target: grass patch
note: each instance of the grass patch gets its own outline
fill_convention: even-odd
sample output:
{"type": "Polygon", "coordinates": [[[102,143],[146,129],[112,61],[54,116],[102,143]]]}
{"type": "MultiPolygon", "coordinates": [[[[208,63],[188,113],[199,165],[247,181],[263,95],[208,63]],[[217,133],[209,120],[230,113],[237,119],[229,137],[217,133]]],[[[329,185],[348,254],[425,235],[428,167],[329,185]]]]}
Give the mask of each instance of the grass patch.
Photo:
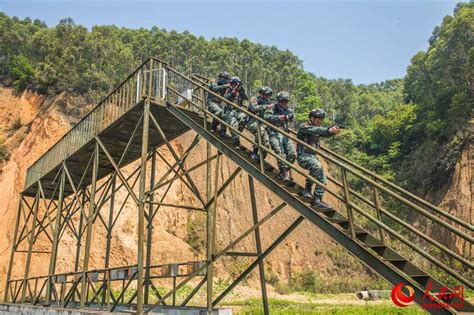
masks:
{"type": "Polygon", "coordinates": [[[305,267],[302,270],[293,272],[290,276],[288,283],[281,281],[277,275],[269,268],[267,270],[267,282],[274,287],[277,293],[282,294],[288,294],[293,292],[324,293],[334,293],[355,292],[360,290],[369,289],[390,290],[392,287],[381,278],[380,278],[374,274],[370,274],[366,277],[343,277],[335,275],[332,279],[322,279],[316,271],[310,268],[305,267]]]}
{"type": "MultiPolygon", "coordinates": [[[[390,304],[389,302],[382,304],[372,304],[368,303],[364,305],[339,305],[327,304],[305,303],[300,303],[282,300],[270,299],[269,302],[270,313],[279,315],[294,314],[308,315],[319,314],[365,314],[363,315],[370,314],[376,315],[381,314],[424,314],[424,312],[416,306],[410,306],[406,308],[400,308],[390,304]]],[[[236,306],[241,306],[240,310],[236,313],[239,315],[251,315],[263,314],[263,308],[260,300],[256,299],[243,302],[236,302],[230,303],[227,305],[236,306]]]]}

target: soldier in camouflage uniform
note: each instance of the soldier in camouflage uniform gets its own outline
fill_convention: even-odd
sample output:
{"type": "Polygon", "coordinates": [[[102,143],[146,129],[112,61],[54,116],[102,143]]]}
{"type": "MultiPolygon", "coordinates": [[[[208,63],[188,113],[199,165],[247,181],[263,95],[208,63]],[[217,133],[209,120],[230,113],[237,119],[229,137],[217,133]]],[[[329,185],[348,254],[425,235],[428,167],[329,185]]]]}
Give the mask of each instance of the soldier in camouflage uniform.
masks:
{"type": "MultiPolygon", "coordinates": [[[[285,91],[280,91],[277,96],[277,103],[269,105],[264,113],[264,119],[276,126],[281,128],[286,131],[288,130],[288,123],[294,120],[294,115],[292,111],[288,106],[290,99],[289,93],[285,91]]],[[[270,145],[273,151],[278,155],[289,162],[294,163],[296,154],[294,144],[286,137],[279,132],[267,127],[267,131],[269,138],[270,145]]],[[[295,184],[289,175],[289,168],[286,164],[279,160],[278,161],[278,167],[280,172],[278,178],[283,180],[289,184],[295,184]]]]}
{"type": "MultiPolygon", "coordinates": [[[[211,91],[223,97],[229,86],[230,77],[228,72],[223,71],[218,77],[217,82],[211,82],[208,87],[211,91]]],[[[210,112],[220,118],[224,120],[224,105],[221,104],[221,100],[215,96],[209,94],[207,101],[207,107],[210,112]]],[[[213,119],[211,126],[211,131],[215,133],[219,124],[219,120],[213,119]]]]}
{"type": "MultiPolygon", "coordinates": [[[[300,126],[297,131],[297,138],[311,146],[318,148],[320,137],[330,137],[339,133],[341,130],[338,126],[328,127],[322,127],[321,124],[326,115],[322,109],[314,109],[309,114],[309,120],[300,126]]],[[[305,169],[310,170],[309,174],[320,182],[326,184],[327,180],[322,167],[316,156],[315,152],[305,148],[302,144],[297,144],[297,160],[299,165],[305,169]]],[[[317,184],[313,195],[311,191],[314,182],[308,179],[306,181],[305,188],[299,193],[305,197],[313,199],[311,205],[323,209],[331,209],[331,206],[325,204],[322,200],[325,191],[321,185],[317,184]]]]}
{"type": "MultiPolygon", "coordinates": [[[[240,106],[243,106],[243,101],[248,99],[244,89],[243,89],[241,80],[237,77],[231,77],[229,84],[230,85],[224,95],[226,99],[240,106]]],[[[224,120],[231,126],[242,132],[245,126],[246,115],[241,111],[235,107],[228,104],[225,105],[224,112],[224,120]]],[[[235,131],[231,130],[231,138],[232,142],[236,149],[240,149],[240,137],[235,131]]]]}
{"type": "MultiPolygon", "coordinates": [[[[259,95],[256,99],[252,98],[249,105],[248,110],[259,117],[263,118],[265,110],[272,104],[270,98],[272,95],[272,89],[268,87],[261,87],[259,90],[259,95]]],[[[258,124],[256,119],[249,117],[247,124],[247,128],[255,137],[255,143],[259,144],[258,143],[258,124]]],[[[268,135],[263,125],[260,125],[261,144],[266,147],[269,147],[268,135]]],[[[252,159],[259,161],[258,147],[254,145],[253,147],[253,151],[251,155],[252,159]]],[[[263,150],[263,158],[265,159],[267,152],[263,150]]]]}

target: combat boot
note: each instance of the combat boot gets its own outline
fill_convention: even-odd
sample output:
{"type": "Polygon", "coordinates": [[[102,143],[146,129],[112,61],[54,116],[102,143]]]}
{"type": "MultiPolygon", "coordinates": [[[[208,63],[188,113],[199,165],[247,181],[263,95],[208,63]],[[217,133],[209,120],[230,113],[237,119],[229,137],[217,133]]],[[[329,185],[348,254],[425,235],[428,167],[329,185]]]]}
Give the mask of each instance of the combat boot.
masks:
{"type": "Polygon", "coordinates": [[[220,132],[220,136],[221,138],[225,138],[226,134],[226,129],[225,129],[221,127],[220,132]]]}
{"type": "Polygon", "coordinates": [[[329,205],[323,202],[320,196],[314,194],[314,196],[313,200],[311,204],[311,206],[315,207],[321,210],[332,210],[333,208],[329,205]]]}
{"type": "Polygon", "coordinates": [[[279,169],[279,173],[277,177],[277,178],[281,180],[286,176],[287,176],[287,173],[285,169],[279,169]]]}
{"type": "Polygon", "coordinates": [[[241,149],[240,142],[241,141],[235,141],[234,143],[233,141],[234,149],[239,150],[241,149]]]}
{"type": "Polygon", "coordinates": [[[213,133],[217,132],[217,128],[219,123],[218,121],[212,121],[211,126],[211,132],[213,133]]]}
{"type": "Polygon", "coordinates": [[[251,158],[257,162],[261,161],[260,160],[259,154],[258,153],[258,149],[255,147],[254,147],[252,152],[250,156],[251,158]]]}
{"type": "Polygon", "coordinates": [[[281,169],[279,175],[278,174],[278,179],[283,180],[285,184],[285,185],[290,186],[294,186],[295,184],[295,183],[289,175],[289,173],[287,169],[281,169]]]}
{"type": "Polygon", "coordinates": [[[310,198],[313,199],[313,194],[311,193],[312,185],[314,184],[310,183],[306,183],[305,186],[305,187],[302,191],[301,189],[300,195],[306,198],[310,198]]]}

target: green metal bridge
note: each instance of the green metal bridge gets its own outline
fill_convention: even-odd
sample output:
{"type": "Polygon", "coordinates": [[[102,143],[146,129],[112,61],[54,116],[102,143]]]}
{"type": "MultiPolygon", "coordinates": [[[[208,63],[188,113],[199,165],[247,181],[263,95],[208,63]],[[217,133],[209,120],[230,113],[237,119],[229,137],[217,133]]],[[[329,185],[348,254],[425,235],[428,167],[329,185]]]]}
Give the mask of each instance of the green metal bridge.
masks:
{"type": "MultiPolygon", "coordinates": [[[[241,133],[207,111],[205,104],[208,94],[220,97],[207,89],[206,78],[198,75],[184,76],[159,59],[151,58],[144,62],[48,151],[28,169],[24,190],[21,194],[8,271],[4,302],[50,306],[118,311],[123,305],[140,314],[149,312],[159,305],[187,305],[199,290],[206,288],[207,302],[205,306],[209,312],[256,267],[260,276],[263,310],[269,314],[263,260],[305,220],[311,222],[363,263],[393,285],[403,283],[413,289],[414,302],[435,314],[474,312],[474,307],[454,289],[433,276],[433,272],[444,280],[472,289],[473,266],[471,252],[473,237],[473,226],[324,147],[316,153],[330,165],[332,189],[326,185],[326,191],[339,201],[334,210],[322,210],[310,207],[310,201],[297,194],[306,178],[319,182],[297,166],[282,160],[298,178],[296,186],[289,187],[277,178],[274,160],[280,158],[245,131],[241,133]],[[206,212],[206,260],[160,265],[151,265],[153,223],[160,207],[172,207],[206,212]],[[254,225],[222,249],[216,247],[216,213],[219,199],[234,179],[242,172],[247,173],[254,225]],[[137,208],[138,237],[136,265],[111,267],[112,230],[127,201],[137,208]],[[216,294],[213,285],[214,263],[225,256],[243,256],[252,259],[251,263],[223,292],[216,294]],[[262,247],[259,228],[285,208],[294,208],[300,216],[266,248],[262,247]],[[56,273],[58,248],[67,229],[76,239],[74,269],[66,273],[56,273]],[[92,269],[90,253],[93,229],[105,229],[107,237],[103,269],[92,269]],[[185,184],[200,202],[199,206],[164,203],[165,197],[176,180],[185,184]],[[256,204],[254,181],[258,182],[281,198],[281,203],[263,216],[259,216],[256,204]],[[239,134],[247,146],[235,150],[227,138],[222,138],[210,132],[210,119],[216,119],[239,134]],[[467,244],[460,251],[427,235],[425,227],[429,226],[467,244]],[[35,255],[50,255],[49,274],[38,276],[29,275],[35,255]],[[181,155],[176,152],[170,142],[190,130],[196,134],[192,143],[181,155]],[[256,238],[255,253],[230,251],[250,234],[256,238]],[[188,157],[200,142],[206,144],[206,158],[189,167],[188,157]],[[191,175],[199,168],[206,168],[206,190],[200,192],[191,175]],[[268,161],[256,162],[248,157],[252,143],[268,153],[268,161]],[[223,156],[232,161],[237,166],[227,179],[220,183],[223,156]],[[163,295],[159,293],[153,281],[165,278],[173,279],[173,289],[163,295]],[[176,291],[194,279],[199,279],[190,294],[177,302],[176,291]],[[139,159],[139,165],[132,173],[124,174],[123,167],[139,159]],[[40,236],[47,240],[49,251],[35,247],[40,236]],[[23,270],[17,270],[15,261],[25,254],[23,270]],[[169,162],[157,148],[167,149],[173,158],[169,162]],[[116,200],[118,190],[126,190],[126,200],[116,200]],[[157,167],[168,169],[160,179],[156,174],[157,167]],[[395,209],[402,209],[410,215],[401,215],[395,209]]],[[[246,114],[255,118],[262,127],[277,128],[240,107],[246,114]]],[[[293,141],[315,150],[296,138],[294,131],[285,132],[278,130],[293,141]]],[[[232,106],[238,106],[220,98],[232,106]]]]}

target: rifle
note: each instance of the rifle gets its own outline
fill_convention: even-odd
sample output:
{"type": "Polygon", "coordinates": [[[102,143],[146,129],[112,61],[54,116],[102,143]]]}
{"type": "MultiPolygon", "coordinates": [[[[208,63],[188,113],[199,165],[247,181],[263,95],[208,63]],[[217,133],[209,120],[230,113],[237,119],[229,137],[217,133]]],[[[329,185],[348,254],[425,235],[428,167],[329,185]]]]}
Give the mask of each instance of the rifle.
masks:
{"type": "Polygon", "coordinates": [[[340,129],[344,129],[348,128],[344,125],[333,125],[328,128],[336,127],[339,127],[340,129]]]}
{"type": "Polygon", "coordinates": [[[284,131],[287,132],[289,131],[289,122],[292,122],[293,121],[295,117],[294,113],[290,113],[286,115],[285,114],[286,120],[284,122],[284,131]]]}
{"type": "Polygon", "coordinates": [[[289,122],[293,121],[295,117],[295,114],[293,113],[288,113],[290,114],[286,115],[286,120],[289,122]]]}

